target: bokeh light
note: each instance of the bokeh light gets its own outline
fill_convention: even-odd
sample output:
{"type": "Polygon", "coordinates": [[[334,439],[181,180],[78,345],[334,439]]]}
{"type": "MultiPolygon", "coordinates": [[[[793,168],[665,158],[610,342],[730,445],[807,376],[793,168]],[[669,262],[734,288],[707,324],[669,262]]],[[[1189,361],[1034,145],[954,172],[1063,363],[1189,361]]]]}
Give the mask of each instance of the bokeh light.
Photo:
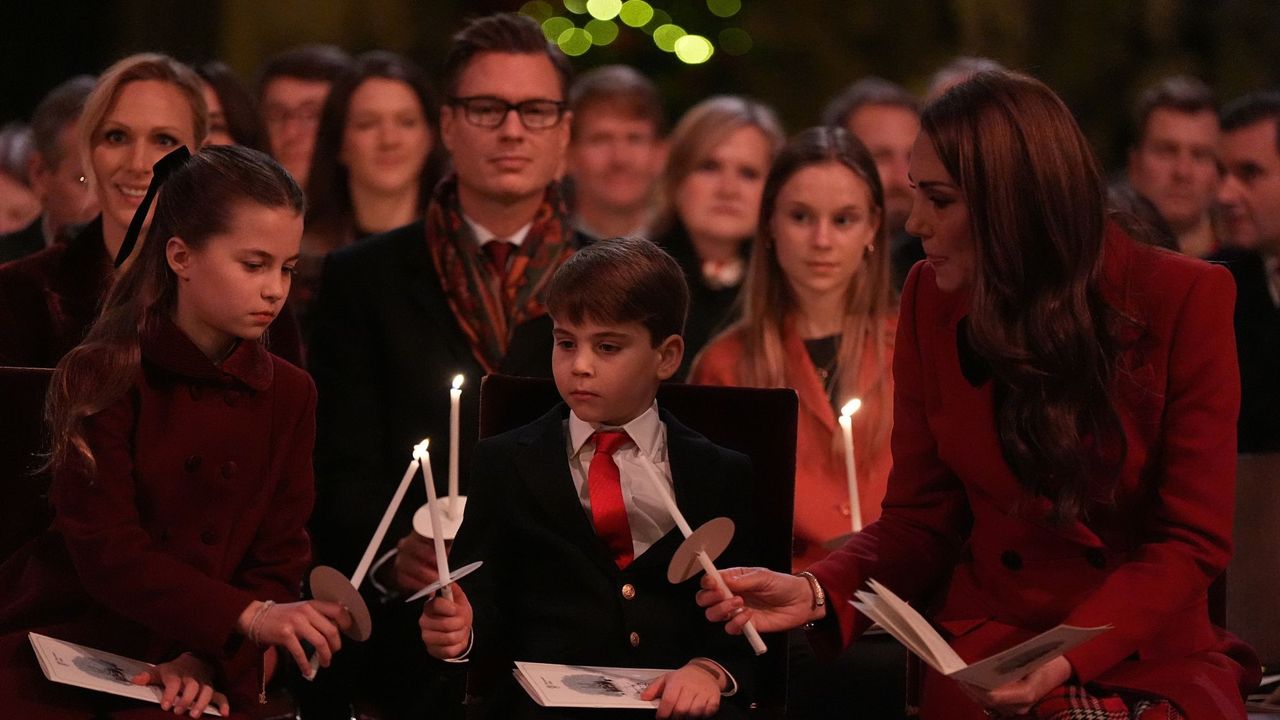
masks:
{"type": "Polygon", "coordinates": [[[679,39],[687,34],[683,28],[673,24],[667,23],[655,29],[653,33],[653,38],[656,45],[662,50],[666,52],[674,52],[676,43],[679,39]]]}
{"type": "Polygon", "coordinates": [[[631,27],[638,28],[645,26],[651,21],[654,15],[654,8],[645,0],[628,0],[621,5],[619,16],[622,22],[631,27]]]}
{"type": "Polygon", "coordinates": [[[554,15],[554,9],[550,4],[544,0],[531,0],[522,5],[519,12],[532,18],[541,24],[554,15]]]}
{"type": "Polygon", "coordinates": [[[722,18],[728,18],[738,13],[741,9],[742,5],[741,0],[706,0],[707,7],[712,14],[722,18]]]}
{"type": "Polygon", "coordinates": [[[708,38],[698,35],[687,34],[678,38],[674,44],[674,51],[678,59],[687,64],[701,64],[710,59],[714,52],[714,47],[708,38]]]}
{"type": "Polygon", "coordinates": [[[660,9],[655,8],[649,22],[642,27],[643,31],[651,35],[654,33],[657,28],[672,22],[671,16],[666,12],[660,9]]]}
{"type": "Polygon", "coordinates": [[[595,19],[607,21],[617,17],[622,7],[622,0],[587,0],[586,5],[587,12],[595,19]]]}
{"type": "Polygon", "coordinates": [[[744,30],[740,28],[728,28],[721,31],[718,36],[719,46],[727,55],[738,56],[744,55],[751,50],[753,43],[751,36],[744,30]]]}
{"type": "Polygon", "coordinates": [[[564,8],[570,12],[577,14],[585,14],[587,11],[587,0],[563,0],[564,8]]]}
{"type": "Polygon", "coordinates": [[[600,46],[608,45],[616,39],[619,33],[619,28],[615,23],[609,20],[604,20],[594,19],[585,24],[585,29],[591,37],[593,44],[600,46]]]}
{"type": "Polygon", "coordinates": [[[584,29],[575,27],[567,30],[558,37],[556,42],[561,51],[572,57],[580,56],[586,53],[592,46],[592,36],[584,29]]]}
{"type": "Polygon", "coordinates": [[[558,42],[558,39],[566,32],[574,27],[573,21],[567,18],[556,16],[543,21],[542,26],[543,31],[548,40],[552,42],[558,42]]]}

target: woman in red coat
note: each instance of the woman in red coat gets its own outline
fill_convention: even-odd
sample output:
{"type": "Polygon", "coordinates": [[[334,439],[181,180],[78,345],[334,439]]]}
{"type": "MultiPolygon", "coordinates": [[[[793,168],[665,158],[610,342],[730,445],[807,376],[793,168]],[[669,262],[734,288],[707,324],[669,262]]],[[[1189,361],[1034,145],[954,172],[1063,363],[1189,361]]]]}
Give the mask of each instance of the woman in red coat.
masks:
{"type": "MultiPolygon", "coordinates": [[[[303,202],[300,188],[275,162],[259,152],[236,147],[207,148],[173,171],[162,189],[149,235],[113,288],[87,339],[62,360],[51,382],[49,403],[54,526],[0,566],[0,706],[12,717],[87,717],[90,712],[136,711],[129,704],[51,684],[42,678],[26,637],[27,630],[160,664],[156,671],[133,680],[165,687],[164,709],[195,713],[211,702],[225,713],[229,702],[213,689],[225,690],[241,711],[263,690],[272,660],[260,649],[278,647],[308,672],[302,640],[314,647],[323,665],[339,647],[338,625],[348,621],[342,608],[330,603],[297,602],[310,551],[305,525],[313,502],[314,386],[306,373],[268,353],[258,339],[284,304],[300,246],[303,202]]],[[[175,153],[157,165],[158,183],[165,165],[181,161],[175,153]]]]}
{"type": "Polygon", "coordinates": [[[1007,686],[986,693],[926,670],[920,692],[923,717],[960,719],[1032,713],[1042,718],[1245,717],[1240,691],[1257,682],[1257,661],[1249,649],[1210,625],[1206,589],[1230,559],[1239,381],[1231,325],[1234,289],[1226,270],[1137,243],[1105,222],[1100,171],[1068,109],[1046,86],[1024,75],[981,73],[937,99],[925,112],[910,164],[917,195],[907,229],[922,238],[927,260],[913,269],[902,296],[895,356],[894,464],[881,519],[800,577],[751,570],[725,573],[739,597],[725,601],[712,589],[699,594],[711,619],[727,619],[731,633],[753,618],[760,631],[816,622],[814,640],[848,643],[870,624],[846,602],[873,577],[924,610],[962,658],[972,663],[1061,623],[1113,628],[1007,686]]]}
{"type": "Polygon", "coordinates": [[[759,222],[742,296],[742,318],[708,345],[693,363],[689,382],[701,384],[794,388],[799,396],[793,556],[793,570],[799,571],[826,555],[824,543],[851,532],[851,505],[837,409],[851,398],[860,397],[863,408],[852,418],[862,525],[878,519],[890,465],[888,438],[892,420],[892,382],[890,372],[895,312],[891,296],[882,191],[874,160],[858,140],[841,128],[817,127],[801,132],[782,149],[764,184],[759,222]]]}

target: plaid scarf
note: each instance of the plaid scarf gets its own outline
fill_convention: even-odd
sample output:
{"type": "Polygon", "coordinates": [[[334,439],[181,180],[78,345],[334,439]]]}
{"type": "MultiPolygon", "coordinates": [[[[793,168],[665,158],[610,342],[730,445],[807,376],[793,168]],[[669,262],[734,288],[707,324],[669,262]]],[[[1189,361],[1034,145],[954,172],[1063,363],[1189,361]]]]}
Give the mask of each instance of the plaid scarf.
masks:
{"type": "Polygon", "coordinates": [[[451,309],[468,340],[474,355],[487,373],[497,370],[505,356],[513,330],[521,323],[545,313],[545,290],[554,272],[574,251],[567,232],[567,211],[557,183],[548,184],[542,203],[534,215],[532,227],[521,245],[512,252],[505,274],[500,277],[488,262],[460,209],[456,176],[451,176],[438,185],[426,215],[426,232],[429,252],[451,309]]]}
{"type": "Polygon", "coordinates": [[[1069,684],[1056,688],[1039,701],[1030,714],[1038,720],[1184,720],[1184,716],[1167,701],[1159,699],[1127,699],[1118,695],[1095,696],[1081,686],[1069,684]]]}

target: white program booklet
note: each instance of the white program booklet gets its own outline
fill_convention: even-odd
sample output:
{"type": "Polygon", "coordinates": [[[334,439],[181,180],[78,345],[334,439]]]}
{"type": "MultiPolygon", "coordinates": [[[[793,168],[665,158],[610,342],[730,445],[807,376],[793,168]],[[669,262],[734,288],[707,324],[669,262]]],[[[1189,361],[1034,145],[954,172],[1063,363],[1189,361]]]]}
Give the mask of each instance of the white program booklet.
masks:
{"type": "Polygon", "coordinates": [[[661,669],[605,667],[537,663],[516,661],[514,672],[516,679],[535,702],[544,707],[609,708],[653,709],[659,705],[657,700],[647,701],[639,699],[641,694],[654,679],[670,671],[661,669]]]}
{"type": "MultiPolygon", "coordinates": [[[[154,668],[151,664],[34,633],[27,633],[38,661],[45,676],[52,681],[112,694],[160,704],[163,693],[161,687],[136,685],[129,681],[139,673],[154,668]]],[[[204,714],[218,716],[222,715],[214,707],[207,707],[204,714]]]]}
{"type": "Polygon", "coordinates": [[[915,610],[886,587],[874,580],[868,582],[870,590],[855,592],[856,600],[849,601],[855,608],[874,621],[939,673],[987,690],[991,690],[1021,678],[1057,657],[1107,630],[1110,626],[1087,628],[1061,625],[1017,645],[971,665],[964,662],[933,627],[915,610]]]}

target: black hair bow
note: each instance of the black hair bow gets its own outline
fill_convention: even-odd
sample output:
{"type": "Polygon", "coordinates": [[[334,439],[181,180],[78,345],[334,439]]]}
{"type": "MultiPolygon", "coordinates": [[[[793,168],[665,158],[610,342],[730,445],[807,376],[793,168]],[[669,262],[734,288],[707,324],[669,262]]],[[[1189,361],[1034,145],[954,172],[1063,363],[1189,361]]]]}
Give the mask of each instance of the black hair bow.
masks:
{"type": "Polygon", "coordinates": [[[119,268],[132,253],[159,188],[173,171],[182,166],[190,159],[191,153],[185,145],[170,152],[153,165],[153,175],[146,194],[132,219],[114,263],[115,268],[119,268]]]}

